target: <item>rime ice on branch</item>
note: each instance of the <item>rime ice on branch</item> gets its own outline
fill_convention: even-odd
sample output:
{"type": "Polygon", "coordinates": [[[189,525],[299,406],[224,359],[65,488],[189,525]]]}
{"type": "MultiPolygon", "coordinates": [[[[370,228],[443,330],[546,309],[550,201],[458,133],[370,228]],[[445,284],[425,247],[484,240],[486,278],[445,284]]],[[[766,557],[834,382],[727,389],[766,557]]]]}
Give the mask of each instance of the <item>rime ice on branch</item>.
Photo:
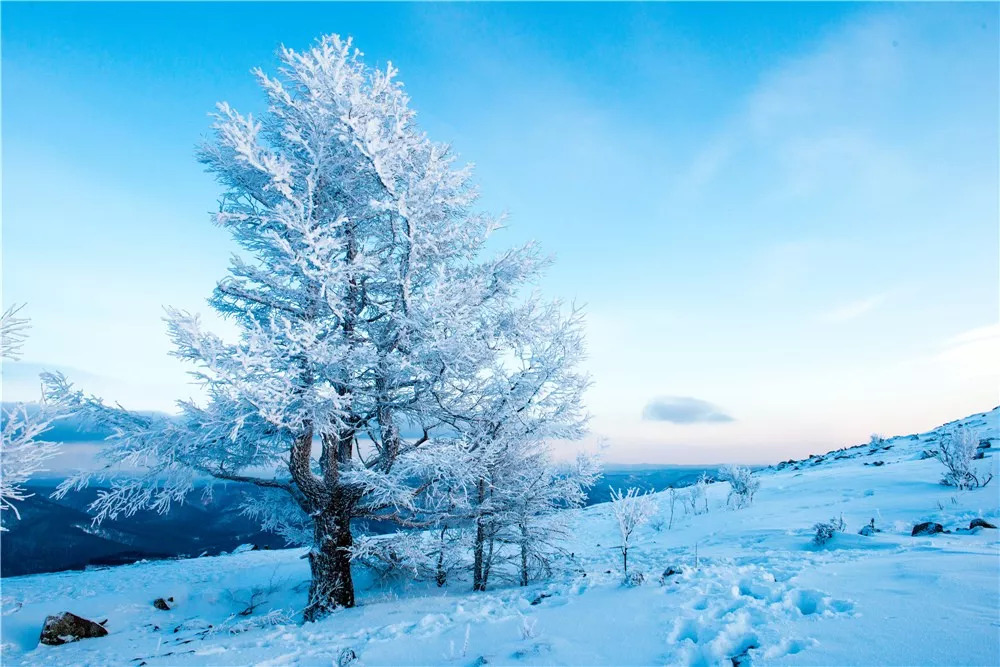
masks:
{"type": "MultiPolygon", "coordinates": [[[[56,443],[45,441],[40,438],[58,418],[68,416],[65,407],[56,396],[43,395],[41,402],[30,407],[20,403],[4,409],[0,419],[0,511],[11,510],[16,518],[20,518],[16,503],[30,496],[23,486],[35,473],[43,471],[45,462],[59,451],[56,443]]],[[[28,318],[17,317],[22,307],[10,307],[0,317],[0,360],[16,360],[20,358],[21,348],[30,326],[28,318]]],[[[52,387],[68,387],[60,374],[47,374],[42,377],[52,387]]],[[[0,531],[7,530],[0,524],[0,531]]]]}

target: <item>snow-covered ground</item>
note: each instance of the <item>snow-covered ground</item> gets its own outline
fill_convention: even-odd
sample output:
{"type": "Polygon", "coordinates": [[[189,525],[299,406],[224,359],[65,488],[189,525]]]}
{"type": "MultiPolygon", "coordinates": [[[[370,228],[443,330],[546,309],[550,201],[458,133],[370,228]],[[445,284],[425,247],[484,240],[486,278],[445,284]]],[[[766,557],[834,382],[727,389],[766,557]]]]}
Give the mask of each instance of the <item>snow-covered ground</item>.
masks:
{"type": "MultiPolygon", "coordinates": [[[[938,460],[920,458],[941,437],[941,429],[922,435],[891,438],[874,454],[867,445],[760,472],[761,488],[751,508],[726,510],[727,483],[708,486],[709,513],[675,517],[673,529],[643,525],[629,565],[648,576],[640,587],[622,587],[616,527],[606,503],[574,512],[570,557],[551,581],[525,588],[509,587],[474,595],[465,580],[445,586],[380,582],[358,569],[359,605],[314,624],[298,625],[293,618],[306,597],[308,567],[301,550],[255,551],[217,557],[147,563],[102,570],[28,576],[2,580],[3,664],[94,664],[170,665],[277,664],[333,665],[347,648],[365,665],[414,664],[712,665],[751,664],[997,664],[1000,659],[1000,530],[965,530],[974,517],[998,524],[998,480],[981,490],[959,491],[938,484],[943,468],[938,460]],[[56,647],[37,645],[44,616],[63,611],[106,622],[111,635],[56,647]],[[813,524],[842,516],[848,528],[823,547],[812,544],[813,524]],[[922,521],[939,522],[952,533],[911,538],[911,527],[922,521]],[[856,532],[872,519],[882,531],[868,538],[856,532]],[[153,598],[174,597],[170,612],[153,608],[153,598]],[[661,581],[660,575],[669,565],[682,572],[661,581]],[[248,616],[237,615],[253,602],[261,602],[248,616]]],[[[999,409],[962,420],[992,442],[978,466],[998,476],[999,409]]],[[[658,494],[661,515],[669,513],[667,494],[658,494]]]]}

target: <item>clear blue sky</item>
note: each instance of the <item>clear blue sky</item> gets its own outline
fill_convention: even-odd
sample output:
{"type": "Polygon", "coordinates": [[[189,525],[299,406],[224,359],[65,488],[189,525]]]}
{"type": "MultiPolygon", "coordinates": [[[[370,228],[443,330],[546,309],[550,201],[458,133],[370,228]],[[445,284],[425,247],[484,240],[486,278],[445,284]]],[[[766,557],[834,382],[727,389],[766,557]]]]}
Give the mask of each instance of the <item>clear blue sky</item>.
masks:
{"type": "Polygon", "coordinates": [[[30,398],[37,386],[26,378],[40,366],[66,369],[77,382],[129,407],[170,409],[171,399],[195,394],[170,350],[160,318],[165,304],[207,313],[204,300],[225,268],[232,245],[208,220],[219,190],[193,159],[193,146],[207,132],[214,102],[225,99],[244,112],[262,110],[251,67],[273,68],[275,46],[304,47],[327,31],[353,36],[371,63],[395,63],[429,134],[475,164],[485,208],[511,213],[502,243],[537,239],[558,258],[543,290],[588,305],[592,430],[611,439],[608,458],[621,461],[762,461],[856,443],[873,431],[911,433],[998,403],[998,60],[998,5],[722,4],[629,5],[3,4],[2,16],[3,303],[26,302],[35,327],[22,364],[5,368],[5,398],[30,398]]]}

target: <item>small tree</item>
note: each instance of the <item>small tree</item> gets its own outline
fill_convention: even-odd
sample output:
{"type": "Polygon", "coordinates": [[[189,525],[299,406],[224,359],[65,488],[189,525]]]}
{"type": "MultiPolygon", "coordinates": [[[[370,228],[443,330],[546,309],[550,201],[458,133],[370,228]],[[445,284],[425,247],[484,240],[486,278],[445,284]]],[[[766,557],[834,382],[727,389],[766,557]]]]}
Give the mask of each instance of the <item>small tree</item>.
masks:
{"type": "Polygon", "coordinates": [[[882,435],[877,433],[873,433],[870,437],[869,446],[869,453],[873,454],[883,448],[885,444],[885,439],[882,435]]]}
{"type": "Polygon", "coordinates": [[[760,488],[760,481],[753,476],[752,472],[748,467],[731,464],[721,467],[718,478],[731,484],[731,490],[727,500],[727,504],[737,509],[748,506],[752,503],[755,494],[760,488]]]}
{"type": "Polygon", "coordinates": [[[977,451],[979,440],[978,434],[974,430],[960,427],[945,434],[942,438],[937,456],[945,467],[946,471],[941,481],[943,485],[956,487],[962,489],[985,487],[992,478],[992,474],[981,480],[973,464],[977,451]]]}
{"type": "Polygon", "coordinates": [[[628,580],[628,553],[634,542],[634,534],[637,528],[647,522],[652,515],[657,511],[657,504],[651,493],[643,493],[640,489],[633,487],[624,492],[611,488],[611,498],[612,512],[616,520],[620,534],[621,542],[619,546],[623,559],[623,576],[628,580]]]}
{"type": "Polygon", "coordinates": [[[708,503],[706,489],[707,491],[708,481],[707,475],[703,474],[695,483],[687,487],[684,499],[685,505],[688,512],[693,515],[697,515],[708,512],[708,503]]]}

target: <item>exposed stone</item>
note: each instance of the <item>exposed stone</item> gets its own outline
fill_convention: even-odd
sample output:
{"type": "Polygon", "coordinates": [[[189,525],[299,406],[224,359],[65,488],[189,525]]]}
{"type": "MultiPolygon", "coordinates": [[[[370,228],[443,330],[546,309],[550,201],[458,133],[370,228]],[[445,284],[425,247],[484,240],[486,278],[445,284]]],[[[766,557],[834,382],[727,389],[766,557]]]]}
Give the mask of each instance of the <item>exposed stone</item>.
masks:
{"type": "Polygon", "coordinates": [[[943,526],[941,524],[933,522],[923,522],[914,526],[911,532],[911,536],[931,535],[944,532],[943,526]]]}
{"type": "Polygon", "coordinates": [[[175,599],[172,597],[165,599],[161,597],[154,600],[152,605],[157,609],[167,611],[171,609],[170,603],[175,599]]]}
{"type": "Polygon", "coordinates": [[[976,528],[997,529],[997,527],[991,523],[981,518],[976,518],[971,521],[969,528],[970,530],[976,528]]]}
{"type": "Polygon", "coordinates": [[[64,612],[57,615],[48,616],[45,620],[40,637],[40,643],[53,646],[77,641],[81,639],[103,637],[109,633],[103,625],[68,612],[64,612]]]}

